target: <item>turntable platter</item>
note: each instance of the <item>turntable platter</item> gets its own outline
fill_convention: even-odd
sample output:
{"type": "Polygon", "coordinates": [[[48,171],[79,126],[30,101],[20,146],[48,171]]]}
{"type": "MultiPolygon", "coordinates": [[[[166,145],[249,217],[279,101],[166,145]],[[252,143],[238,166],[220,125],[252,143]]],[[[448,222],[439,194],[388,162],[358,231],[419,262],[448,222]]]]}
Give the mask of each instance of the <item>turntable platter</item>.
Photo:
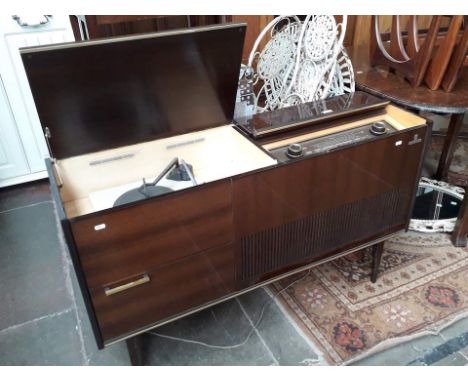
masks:
{"type": "Polygon", "coordinates": [[[136,201],[142,200],[156,196],[165,194],[174,191],[170,188],[156,185],[154,186],[149,185],[144,188],[144,190],[140,187],[131,190],[124,193],[115,200],[113,207],[129,203],[136,201]]]}

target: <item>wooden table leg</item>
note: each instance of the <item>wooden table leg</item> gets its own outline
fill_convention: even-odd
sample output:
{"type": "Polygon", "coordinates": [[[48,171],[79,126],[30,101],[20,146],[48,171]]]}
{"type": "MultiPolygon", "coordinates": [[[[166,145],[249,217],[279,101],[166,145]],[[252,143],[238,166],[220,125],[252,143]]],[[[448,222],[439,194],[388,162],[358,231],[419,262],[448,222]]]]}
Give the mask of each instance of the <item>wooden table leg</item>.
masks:
{"type": "Polygon", "coordinates": [[[384,246],[384,242],[380,242],[372,246],[372,252],[373,260],[372,269],[371,280],[374,284],[376,281],[378,276],[380,264],[384,246]]]}
{"type": "Polygon", "coordinates": [[[468,198],[467,194],[468,190],[468,187],[465,187],[465,194],[463,202],[459,212],[458,218],[453,232],[451,238],[453,245],[459,247],[463,247],[467,246],[468,224],[468,198]]]}
{"type": "Polygon", "coordinates": [[[455,149],[456,141],[458,136],[461,129],[464,114],[452,114],[450,120],[447,133],[438,167],[435,177],[438,180],[445,180],[447,177],[449,169],[453,156],[455,149]]]}
{"type": "Polygon", "coordinates": [[[126,340],[127,349],[130,357],[131,365],[134,366],[143,366],[142,348],[141,339],[141,335],[140,335],[133,337],[126,340]]]}

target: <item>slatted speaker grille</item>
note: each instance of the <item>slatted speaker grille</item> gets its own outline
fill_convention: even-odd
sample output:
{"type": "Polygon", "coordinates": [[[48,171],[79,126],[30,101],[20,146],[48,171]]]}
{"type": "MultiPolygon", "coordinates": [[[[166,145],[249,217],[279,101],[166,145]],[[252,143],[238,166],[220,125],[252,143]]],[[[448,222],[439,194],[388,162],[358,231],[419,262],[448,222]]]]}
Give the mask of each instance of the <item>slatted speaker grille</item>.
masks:
{"type": "Polygon", "coordinates": [[[404,222],[408,197],[407,193],[397,190],[392,190],[374,197],[361,200],[332,209],[316,213],[310,216],[242,238],[241,242],[242,262],[240,275],[243,281],[290,264],[308,260],[332,251],[356,240],[361,240],[389,229],[404,222]]]}

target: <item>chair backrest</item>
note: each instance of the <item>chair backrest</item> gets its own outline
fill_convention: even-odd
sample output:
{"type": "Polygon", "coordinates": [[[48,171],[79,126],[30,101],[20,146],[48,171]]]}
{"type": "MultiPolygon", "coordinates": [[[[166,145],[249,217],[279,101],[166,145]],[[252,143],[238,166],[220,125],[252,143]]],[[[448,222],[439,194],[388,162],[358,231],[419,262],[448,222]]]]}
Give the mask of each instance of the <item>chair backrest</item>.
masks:
{"type": "Polygon", "coordinates": [[[389,35],[381,32],[379,28],[379,16],[372,16],[371,31],[370,56],[371,65],[384,65],[403,74],[414,87],[419,86],[424,81],[430,89],[435,90],[442,84],[444,90],[449,91],[453,88],[461,66],[465,60],[468,41],[466,35],[466,26],[462,36],[460,36],[464,22],[464,16],[433,16],[428,30],[419,30],[417,16],[409,16],[407,32],[403,32],[401,22],[401,16],[392,16],[391,30],[389,35]],[[448,28],[442,28],[444,17],[449,17],[448,28]],[[390,36],[388,40],[384,41],[384,35],[390,36]]]}
{"type": "Polygon", "coordinates": [[[325,98],[330,95],[337,95],[354,91],[354,74],[350,60],[343,48],[343,42],[346,30],[347,17],[343,16],[341,23],[336,23],[334,16],[320,15],[308,15],[302,20],[297,16],[279,16],[270,22],[258,37],[249,56],[248,65],[254,73],[255,103],[257,112],[276,109],[293,104],[307,102],[325,98]],[[262,44],[264,49],[259,51],[262,44]],[[263,44],[265,37],[267,42],[263,44]]]}

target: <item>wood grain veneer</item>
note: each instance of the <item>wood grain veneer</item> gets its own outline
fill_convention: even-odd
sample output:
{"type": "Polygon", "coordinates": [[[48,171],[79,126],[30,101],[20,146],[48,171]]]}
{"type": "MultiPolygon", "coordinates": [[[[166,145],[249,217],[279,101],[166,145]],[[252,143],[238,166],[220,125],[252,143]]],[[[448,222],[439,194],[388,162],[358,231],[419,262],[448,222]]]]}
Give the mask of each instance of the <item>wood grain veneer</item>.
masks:
{"type": "Polygon", "coordinates": [[[468,52],[468,25],[466,25],[464,30],[463,35],[460,41],[456,47],[450,60],[450,62],[444,75],[444,78],[442,84],[443,89],[448,92],[452,91],[455,86],[463,66],[466,66],[466,59],[468,52]]]}
{"type": "Polygon", "coordinates": [[[447,67],[450,61],[451,56],[456,44],[458,34],[462,24],[463,19],[463,15],[451,16],[453,17],[446,35],[430,63],[425,77],[425,81],[428,87],[432,90],[438,89],[443,79],[447,67]]]}
{"type": "MultiPolygon", "coordinates": [[[[386,117],[400,131],[365,143],[347,147],[328,153],[284,164],[277,163],[252,142],[228,126],[227,131],[216,138],[222,157],[234,159],[231,175],[222,172],[225,161],[221,163],[205,152],[186,153],[205,162],[212,180],[219,175],[226,178],[147,200],[89,214],[61,217],[69,230],[67,241],[70,246],[95,327],[99,346],[115,342],[244,291],[273,278],[307,265],[311,265],[402,230],[406,226],[416,188],[426,134],[425,119],[390,105],[385,109],[386,117]],[[105,295],[109,287],[118,293],[105,295]],[[412,145],[416,133],[421,140],[412,145]],[[95,230],[100,225],[106,229],[95,230]]],[[[113,172],[94,173],[90,162],[107,158],[109,153],[96,153],[84,158],[70,158],[55,164],[62,183],[61,204],[66,195],[72,197],[65,205],[72,203],[86,209],[87,192],[132,176],[117,161],[105,162],[113,172]]],[[[138,146],[138,152],[148,150],[146,160],[157,159],[167,142],[156,141],[138,146]]],[[[354,125],[337,123],[324,131],[330,133],[344,127],[351,129],[354,125]]],[[[112,152],[119,154],[128,153],[128,146],[112,152]]],[[[203,174],[202,170],[195,167],[195,173],[203,174]]],[[[49,165],[49,174],[55,177],[49,165]]]]}
{"type": "Polygon", "coordinates": [[[416,128],[395,135],[311,158],[306,158],[275,169],[268,169],[257,173],[236,178],[233,184],[233,200],[234,218],[239,280],[243,285],[252,285],[271,273],[279,274],[286,267],[318,259],[338,249],[348,249],[361,240],[367,240],[374,235],[386,235],[402,227],[408,221],[426,135],[425,128],[416,128]],[[420,139],[419,144],[411,144],[416,134],[420,139]]]}
{"type": "Polygon", "coordinates": [[[93,287],[109,284],[198,252],[233,241],[232,214],[232,201],[231,182],[227,180],[203,186],[177,194],[171,194],[149,201],[72,222],[71,226],[76,244],[79,249],[79,257],[86,275],[88,286],[93,287]],[[95,226],[105,224],[105,229],[95,231],[95,226]]]}
{"type": "Polygon", "coordinates": [[[192,308],[230,293],[234,290],[234,255],[232,245],[225,245],[156,269],[147,271],[145,274],[149,276],[150,282],[138,286],[110,296],[106,296],[104,288],[91,289],[91,294],[97,317],[104,341],[117,338],[166,318],[183,312],[192,308]]]}

